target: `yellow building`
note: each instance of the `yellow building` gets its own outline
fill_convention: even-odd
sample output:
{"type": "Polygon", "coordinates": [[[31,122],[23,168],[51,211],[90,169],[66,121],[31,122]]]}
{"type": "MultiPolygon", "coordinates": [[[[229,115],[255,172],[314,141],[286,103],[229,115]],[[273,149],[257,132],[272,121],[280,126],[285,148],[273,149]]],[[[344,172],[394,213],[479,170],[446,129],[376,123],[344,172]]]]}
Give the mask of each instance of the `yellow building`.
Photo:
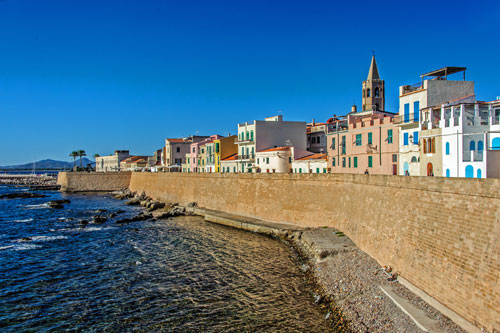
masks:
{"type": "Polygon", "coordinates": [[[217,173],[221,172],[221,160],[222,160],[232,155],[236,154],[238,150],[238,146],[235,142],[238,136],[234,135],[235,136],[231,136],[214,140],[214,152],[215,160],[214,158],[215,170],[217,173]]]}

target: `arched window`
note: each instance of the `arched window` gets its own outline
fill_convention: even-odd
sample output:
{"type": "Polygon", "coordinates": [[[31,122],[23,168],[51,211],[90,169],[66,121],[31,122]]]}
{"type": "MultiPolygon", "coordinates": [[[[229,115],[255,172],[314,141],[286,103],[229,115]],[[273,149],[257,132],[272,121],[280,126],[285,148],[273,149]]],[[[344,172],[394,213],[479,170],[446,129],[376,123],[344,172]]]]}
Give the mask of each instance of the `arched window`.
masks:
{"type": "Polygon", "coordinates": [[[492,145],[491,149],[494,150],[500,150],[500,137],[497,137],[492,140],[492,145]]]}
{"type": "Polygon", "coordinates": [[[446,142],[445,151],[446,151],[446,155],[450,155],[450,146],[449,142],[446,142]]]}
{"type": "Polygon", "coordinates": [[[411,163],[417,163],[417,157],[416,156],[412,156],[411,159],[411,163]]]}
{"type": "Polygon", "coordinates": [[[448,177],[449,179],[450,175],[450,170],[448,169],[446,169],[446,177],[448,177]]]}
{"type": "Polygon", "coordinates": [[[465,177],[468,178],[474,178],[474,171],[473,166],[469,165],[467,167],[466,165],[465,172],[465,177]]]}
{"type": "Polygon", "coordinates": [[[477,148],[478,151],[483,151],[484,147],[483,141],[479,140],[481,141],[478,141],[477,148]]]}
{"type": "Polygon", "coordinates": [[[378,103],[375,103],[375,110],[379,110],[379,108],[378,103]]]}
{"type": "Polygon", "coordinates": [[[374,93],[374,97],[379,97],[380,93],[380,91],[378,87],[376,87],[374,93]]]}
{"type": "Polygon", "coordinates": [[[482,178],[482,173],[481,169],[477,169],[477,178],[482,178]]]}
{"type": "Polygon", "coordinates": [[[405,176],[408,171],[409,173],[409,166],[407,162],[405,162],[404,165],[403,169],[403,173],[405,176]]]}
{"type": "Polygon", "coordinates": [[[370,97],[370,88],[368,88],[367,91],[367,97],[370,97]]]}
{"type": "Polygon", "coordinates": [[[470,151],[474,151],[475,149],[475,141],[473,140],[471,141],[470,142],[470,151]]]}

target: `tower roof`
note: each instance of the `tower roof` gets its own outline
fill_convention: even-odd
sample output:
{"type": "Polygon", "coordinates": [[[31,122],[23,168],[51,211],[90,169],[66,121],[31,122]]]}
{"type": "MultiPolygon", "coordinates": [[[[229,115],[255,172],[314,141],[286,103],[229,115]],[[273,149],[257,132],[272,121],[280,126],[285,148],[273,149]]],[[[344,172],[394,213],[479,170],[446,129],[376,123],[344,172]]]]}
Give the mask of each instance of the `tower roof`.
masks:
{"type": "Polygon", "coordinates": [[[370,67],[368,75],[367,80],[380,80],[380,78],[377,65],[376,62],[375,57],[373,54],[370,67]]]}

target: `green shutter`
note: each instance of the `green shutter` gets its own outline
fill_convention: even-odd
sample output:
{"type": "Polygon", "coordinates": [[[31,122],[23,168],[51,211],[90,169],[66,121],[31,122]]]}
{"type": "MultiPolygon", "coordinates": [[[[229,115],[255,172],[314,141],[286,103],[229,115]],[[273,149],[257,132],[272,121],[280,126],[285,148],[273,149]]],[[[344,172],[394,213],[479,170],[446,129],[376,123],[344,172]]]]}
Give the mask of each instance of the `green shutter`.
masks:
{"type": "Polygon", "coordinates": [[[370,167],[371,169],[372,165],[372,156],[368,156],[368,167],[370,167]]]}
{"type": "Polygon", "coordinates": [[[372,144],[372,132],[369,132],[368,135],[368,144],[372,144]]]}
{"type": "Polygon", "coordinates": [[[358,158],[356,157],[354,157],[354,168],[357,168],[358,166],[358,158]]]}

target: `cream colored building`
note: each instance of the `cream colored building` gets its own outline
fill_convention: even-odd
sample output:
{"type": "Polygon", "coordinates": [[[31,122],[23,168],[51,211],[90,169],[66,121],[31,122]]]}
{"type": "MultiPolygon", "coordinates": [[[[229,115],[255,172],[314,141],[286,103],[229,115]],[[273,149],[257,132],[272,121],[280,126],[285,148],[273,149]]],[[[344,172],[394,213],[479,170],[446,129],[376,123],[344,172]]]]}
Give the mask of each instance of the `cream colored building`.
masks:
{"type": "Polygon", "coordinates": [[[276,147],[263,150],[256,153],[256,162],[255,164],[256,168],[255,172],[260,173],[291,173],[292,153],[291,147],[276,147]]]}
{"type": "Polygon", "coordinates": [[[327,173],[328,168],[327,163],[327,154],[323,153],[316,153],[297,159],[293,160],[291,166],[293,173],[327,173]]]}
{"type": "Polygon", "coordinates": [[[120,171],[120,162],[129,157],[129,150],[115,150],[114,155],[102,156],[96,157],[96,172],[116,172],[120,171]]]}
{"type": "Polygon", "coordinates": [[[221,173],[238,173],[238,156],[235,152],[235,154],[229,156],[222,159],[220,163],[221,173]]]}

